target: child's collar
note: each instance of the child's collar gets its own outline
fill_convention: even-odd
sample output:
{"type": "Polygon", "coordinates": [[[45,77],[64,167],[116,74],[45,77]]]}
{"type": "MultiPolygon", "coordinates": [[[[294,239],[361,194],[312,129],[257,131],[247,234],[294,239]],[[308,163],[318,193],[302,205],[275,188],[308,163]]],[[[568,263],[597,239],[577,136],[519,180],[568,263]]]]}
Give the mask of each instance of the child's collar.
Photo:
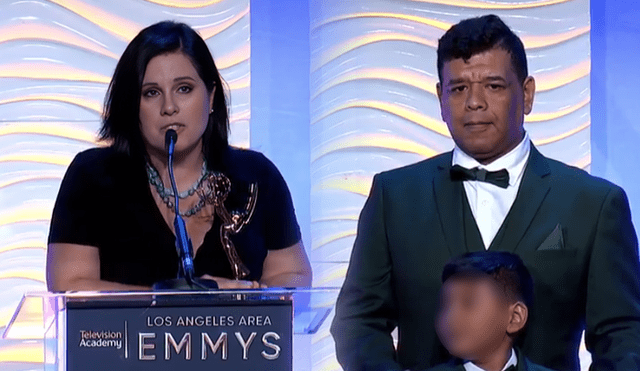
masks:
{"type": "MultiPolygon", "coordinates": [[[[511,366],[516,366],[518,362],[518,359],[514,348],[512,348],[511,351],[511,355],[507,362],[502,369],[502,371],[504,371],[511,366]]],[[[473,362],[469,361],[464,361],[463,364],[465,371],[487,371],[475,365],[473,362]]]]}

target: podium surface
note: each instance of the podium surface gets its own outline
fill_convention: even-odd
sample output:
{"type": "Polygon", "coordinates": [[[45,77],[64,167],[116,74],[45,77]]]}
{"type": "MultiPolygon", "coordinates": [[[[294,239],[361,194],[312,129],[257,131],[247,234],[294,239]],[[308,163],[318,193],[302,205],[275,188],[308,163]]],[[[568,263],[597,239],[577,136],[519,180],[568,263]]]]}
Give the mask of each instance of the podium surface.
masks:
{"type": "Polygon", "coordinates": [[[2,342],[25,346],[37,354],[39,343],[41,352],[41,363],[27,368],[16,367],[15,371],[36,369],[74,371],[91,365],[91,369],[152,370],[190,369],[247,370],[273,369],[284,370],[337,370],[332,350],[331,359],[327,359],[327,351],[328,325],[338,293],[338,288],[324,288],[240,290],[223,290],[203,292],[91,292],[55,293],[42,292],[25,294],[3,334],[2,342]]]}

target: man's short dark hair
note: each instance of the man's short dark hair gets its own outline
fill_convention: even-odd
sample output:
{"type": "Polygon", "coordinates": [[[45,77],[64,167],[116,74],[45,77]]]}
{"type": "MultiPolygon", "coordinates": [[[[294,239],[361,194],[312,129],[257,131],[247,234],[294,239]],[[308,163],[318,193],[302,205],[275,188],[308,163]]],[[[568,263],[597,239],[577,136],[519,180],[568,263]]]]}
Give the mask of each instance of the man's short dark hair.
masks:
{"type": "Polygon", "coordinates": [[[486,15],[481,17],[465,19],[450,28],[439,40],[437,54],[437,62],[438,74],[441,84],[444,63],[460,58],[467,62],[474,55],[485,52],[494,48],[500,48],[508,52],[511,56],[512,65],[520,83],[523,83],[528,75],[528,70],[525,50],[522,41],[497,15],[486,15]]]}
{"type": "Polygon", "coordinates": [[[445,266],[442,275],[442,283],[453,277],[468,277],[489,276],[495,280],[498,285],[503,291],[507,298],[516,301],[522,301],[531,311],[533,303],[533,280],[528,270],[519,256],[508,252],[500,251],[483,251],[468,253],[452,260],[445,266]]]}

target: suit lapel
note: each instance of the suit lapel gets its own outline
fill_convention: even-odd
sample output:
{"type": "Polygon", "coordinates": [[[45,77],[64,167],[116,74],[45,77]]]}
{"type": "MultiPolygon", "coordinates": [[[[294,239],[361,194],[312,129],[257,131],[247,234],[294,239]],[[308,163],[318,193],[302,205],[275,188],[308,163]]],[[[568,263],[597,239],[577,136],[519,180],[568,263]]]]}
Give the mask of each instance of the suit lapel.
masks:
{"type": "Polygon", "coordinates": [[[531,150],[527,165],[515,200],[501,228],[503,233],[502,238],[495,244],[492,243],[491,249],[514,251],[526,233],[550,188],[547,176],[550,172],[548,164],[546,160],[532,144],[531,150]]]}
{"type": "Polygon", "coordinates": [[[437,210],[441,222],[441,226],[447,246],[453,258],[467,252],[464,242],[464,229],[462,203],[462,182],[453,182],[450,177],[449,172],[451,167],[452,155],[450,151],[447,155],[443,156],[433,180],[433,187],[437,210]]]}

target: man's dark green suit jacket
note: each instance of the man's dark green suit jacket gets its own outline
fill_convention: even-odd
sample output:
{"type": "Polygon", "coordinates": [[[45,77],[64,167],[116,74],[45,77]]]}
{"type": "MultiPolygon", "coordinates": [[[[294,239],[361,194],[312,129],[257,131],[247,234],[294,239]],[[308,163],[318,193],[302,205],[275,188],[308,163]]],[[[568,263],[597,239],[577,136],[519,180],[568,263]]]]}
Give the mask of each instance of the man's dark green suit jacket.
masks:
{"type": "MultiPolygon", "coordinates": [[[[627,197],[621,188],[605,180],[594,177],[581,170],[544,157],[533,146],[517,197],[490,249],[512,251],[522,258],[535,280],[535,304],[531,311],[529,326],[522,348],[525,355],[534,362],[556,370],[579,370],[578,351],[582,330],[586,328],[586,344],[592,354],[594,370],[640,370],[640,265],[638,259],[638,241],[633,227],[627,197]]],[[[337,358],[346,371],[424,369],[446,361],[449,357],[435,334],[434,321],[438,305],[441,271],[447,261],[468,251],[482,249],[482,245],[466,241],[463,215],[466,199],[462,182],[452,181],[449,175],[453,153],[449,152],[418,163],[375,175],[369,197],[360,216],[357,235],[345,281],[338,299],[331,331],[336,342],[337,358]],[[396,352],[390,333],[397,325],[399,338],[396,352]]]]}

